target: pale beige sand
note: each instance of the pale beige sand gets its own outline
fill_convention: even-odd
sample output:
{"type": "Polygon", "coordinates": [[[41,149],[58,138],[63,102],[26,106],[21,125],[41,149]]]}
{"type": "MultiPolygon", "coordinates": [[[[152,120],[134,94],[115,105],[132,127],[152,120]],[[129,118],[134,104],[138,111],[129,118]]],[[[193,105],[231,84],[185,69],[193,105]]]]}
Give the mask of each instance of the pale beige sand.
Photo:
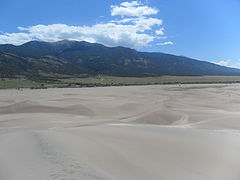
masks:
{"type": "Polygon", "coordinates": [[[113,87],[102,88],[23,90],[24,91],[10,90],[0,90],[0,180],[113,180],[224,180],[240,180],[240,85],[234,84],[232,85],[188,85],[113,87]]]}

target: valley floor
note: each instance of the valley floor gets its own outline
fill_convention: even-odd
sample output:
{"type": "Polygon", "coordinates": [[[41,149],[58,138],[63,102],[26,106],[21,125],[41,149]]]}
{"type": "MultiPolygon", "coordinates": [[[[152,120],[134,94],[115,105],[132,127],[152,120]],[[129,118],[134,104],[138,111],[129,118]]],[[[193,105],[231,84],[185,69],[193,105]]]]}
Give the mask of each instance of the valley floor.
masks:
{"type": "Polygon", "coordinates": [[[69,88],[90,87],[94,87],[117,86],[150,85],[154,85],[185,84],[227,84],[240,83],[240,76],[167,76],[145,77],[128,77],[108,76],[104,76],[100,75],[96,76],[76,77],[70,76],[57,75],[53,76],[43,76],[14,78],[4,78],[0,79],[0,89],[28,88],[33,89],[59,88],[69,88]]]}
{"type": "Polygon", "coordinates": [[[136,180],[240,180],[240,84],[215,84],[193,85],[162,85],[115,87],[51,89],[32,90],[28,89],[21,90],[0,90],[0,180],[7,180],[136,180]]]}

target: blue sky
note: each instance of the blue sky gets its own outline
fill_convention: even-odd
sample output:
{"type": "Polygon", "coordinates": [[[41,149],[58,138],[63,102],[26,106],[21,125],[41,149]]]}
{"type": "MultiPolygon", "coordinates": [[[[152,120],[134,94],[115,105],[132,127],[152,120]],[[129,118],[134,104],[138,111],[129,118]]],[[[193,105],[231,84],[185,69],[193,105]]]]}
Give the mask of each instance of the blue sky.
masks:
{"type": "Polygon", "coordinates": [[[10,43],[18,45],[31,40],[56,41],[63,39],[82,40],[101,43],[110,46],[124,46],[136,49],[142,51],[152,51],[163,52],[195,58],[233,67],[240,67],[240,0],[149,0],[137,1],[115,0],[29,0],[0,0],[0,44],[10,43]]]}

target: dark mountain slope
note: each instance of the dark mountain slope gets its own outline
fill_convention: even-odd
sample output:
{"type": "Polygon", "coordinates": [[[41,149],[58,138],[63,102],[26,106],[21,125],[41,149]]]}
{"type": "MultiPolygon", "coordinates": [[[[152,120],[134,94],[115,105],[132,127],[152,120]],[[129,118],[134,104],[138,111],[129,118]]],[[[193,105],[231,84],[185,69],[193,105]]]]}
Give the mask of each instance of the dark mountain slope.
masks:
{"type": "Polygon", "coordinates": [[[80,68],[82,67],[75,66],[67,61],[55,57],[49,56],[44,56],[38,59],[20,56],[15,54],[0,52],[0,77],[13,77],[18,75],[27,76],[36,76],[46,74],[63,74],[74,75],[79,73],[80,72],[86,72],[86,70],[82,69],[80,68]]]}
{"type": "Polygon", "coordinates": [[[149,76],[172,75],[187,75],[191,76],[198,75],[240,75],[240,70],[221,66],[211,63],[197,60],[185,57],[161,53],[153,53],[139,52],[132,49],[121,47],[107,47],[100,44],[84,42],[72,41],[65,40],[63,41],[55,42],[51,43],[47,42],[31,41],[20,46],[8,45],[0,45],[0,60],[1,74],[6,74],[7,72],[14,75],[22,74],[29,75],[33,73],[38,74],[41,72],[48,73],[53,73],[74,75],[85,74],[101,74],[119,76],[149,76]]]}

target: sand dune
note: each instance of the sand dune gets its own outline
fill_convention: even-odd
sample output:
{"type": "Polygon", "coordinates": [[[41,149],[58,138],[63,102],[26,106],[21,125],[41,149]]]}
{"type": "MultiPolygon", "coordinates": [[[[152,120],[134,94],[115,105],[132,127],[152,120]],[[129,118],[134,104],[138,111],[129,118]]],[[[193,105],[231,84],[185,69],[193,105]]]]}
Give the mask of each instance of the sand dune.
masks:
{"type": "Polygon", "coordinates": [[[0,90],[0,180],[86,180],[109,180],[113,179],[138,180],[240,180],[240,85],[185,85],[181,86],[170,85],[168,86],[142,86],[95,88],[67,89],[27,90],[20,91],[14,90],[0,90]]]}
{"type": "Polygon", "coordinates": [[[93,116],[94,114],[92,110],[80,104],[71,106],[63,107],[59,107],[43,105],[38,104],[34,102],[28,101],[22,101],[24,102],[15,103],[15,104],[2,107],[0,107],[0,114],[10,114],[29,113],[53,113],[72,114],[78,115],[93,116]]]}

